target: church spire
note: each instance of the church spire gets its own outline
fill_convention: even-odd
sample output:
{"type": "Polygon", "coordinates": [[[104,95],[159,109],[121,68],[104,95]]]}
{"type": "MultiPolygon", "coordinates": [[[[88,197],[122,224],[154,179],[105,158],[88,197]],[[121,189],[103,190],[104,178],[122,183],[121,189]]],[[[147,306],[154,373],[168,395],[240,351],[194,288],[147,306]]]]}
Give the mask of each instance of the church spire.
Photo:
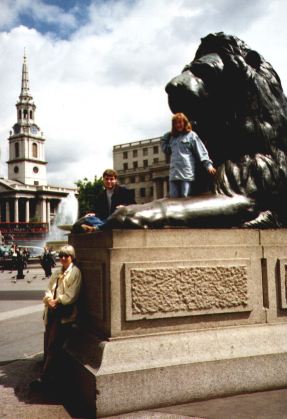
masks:
{"type": "Polygon", "coordinates": [[[47,185],[46,172],[46,163],[44,153],[44,144],[45,140],[35,119],[36,106],[30,93],[29,88],[29,82],[26,52],[24,50],[24,58],[22,68],[22,74],[21,91],[18,102],[16,103],[17,115],[17,122],[15,123],[8,139],[9,143],[8,180],[15,180],[21,182],[26,185],[47,185]]]}
{"type": "Polygon", "coordinates": [[[30,95],[29,86],[29,82],[28,67],[26,53],[25,49],[24,48],[24,53],[22,69],[22,76],[21,93],[19,97],[20,101],[27,101],[32,100],[32,96],[30,95]]]}

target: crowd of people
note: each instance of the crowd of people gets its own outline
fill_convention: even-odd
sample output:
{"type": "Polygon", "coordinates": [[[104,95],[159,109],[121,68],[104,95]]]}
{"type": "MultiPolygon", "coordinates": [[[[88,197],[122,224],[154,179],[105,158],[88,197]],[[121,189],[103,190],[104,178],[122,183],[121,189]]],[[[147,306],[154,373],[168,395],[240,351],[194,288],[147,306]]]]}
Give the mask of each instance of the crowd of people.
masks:
{"type": "MultiPolygon", "coordinates": [[[[25,278],[24,271],[28,266],[31,255],[30,249],[26,247],[20,246],[14,243],[15,244],[0,244],[0,267],[3,271],[6,269],[12,271],[16,270],[17,274],[15,278],[16,280],[25,278]]],[[[44,277],[41,279],[49,279],[52,274],[52,268],[56,266],[56,252],[53,252],[52,248],[44,247],[43,253],[37,257],[44,271],[44,277]]]]}
{"type": "Polygon", "coordinates": [[[19,247],[15,244],[10,245],[0,245],[0,262],[2,270],[6,268],[17,271],[16,279],[24,279],[24,274],[23,272],[27,267],[30,256],[30,253],[28,249],[23,247],[19,247]]]}

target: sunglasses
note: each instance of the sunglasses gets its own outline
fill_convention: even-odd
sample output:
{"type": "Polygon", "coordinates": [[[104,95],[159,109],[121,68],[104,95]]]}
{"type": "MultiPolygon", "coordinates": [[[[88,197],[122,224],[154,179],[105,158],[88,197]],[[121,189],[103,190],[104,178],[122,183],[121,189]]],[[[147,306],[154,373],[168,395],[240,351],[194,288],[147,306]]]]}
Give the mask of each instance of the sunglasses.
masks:
{"type": "Polygon", "coordinates": [[[59,258],[65,258],[71,256],[65,253],[60,252],[59,254],[59,258]]]}

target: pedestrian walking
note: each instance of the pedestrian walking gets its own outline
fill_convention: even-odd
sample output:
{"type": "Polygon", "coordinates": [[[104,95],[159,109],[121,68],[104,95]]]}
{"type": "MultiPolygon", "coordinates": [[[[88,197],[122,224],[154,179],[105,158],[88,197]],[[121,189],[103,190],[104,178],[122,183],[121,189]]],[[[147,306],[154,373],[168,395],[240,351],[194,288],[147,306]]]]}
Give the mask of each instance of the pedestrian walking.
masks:
{"type": "Polygon", "coordinates": [[[17,273],[17,277],[16,275],[17,280],[26,278],[23,272],[23,271],[25,267],[25,257],[22,253],[20,249],[17,249],[16,252],[16,261],[17,273]]]}
{"type": "Polygon", "coordinates": [[[43,267],[45,274],[45,278],[42,279],[49,278],[50,278],[52,274],[52,267],[54,267],[56,263],[55,264],[55,260],[51,252],[51,250],[46,247],[44,248],[44,252],[41,259],[41,266],[43,267]]]}

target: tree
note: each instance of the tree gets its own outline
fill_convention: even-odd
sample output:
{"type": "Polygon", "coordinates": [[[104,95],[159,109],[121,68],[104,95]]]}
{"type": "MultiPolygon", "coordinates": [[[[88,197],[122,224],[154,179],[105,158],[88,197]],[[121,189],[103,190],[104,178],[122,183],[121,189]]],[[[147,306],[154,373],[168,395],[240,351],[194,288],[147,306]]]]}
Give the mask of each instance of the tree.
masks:
{"type": "Polygon", "coordinates": [[[98,178],[95,176],[93,181],[91,181],[86,178],[79,180],[75,183],[78,188],[79,215],[80,217],[84,215],[89,212],[91,212],[94,210],[95,200],[96,198],[103,189],[103,182],[102,178],[98,178]]]}

